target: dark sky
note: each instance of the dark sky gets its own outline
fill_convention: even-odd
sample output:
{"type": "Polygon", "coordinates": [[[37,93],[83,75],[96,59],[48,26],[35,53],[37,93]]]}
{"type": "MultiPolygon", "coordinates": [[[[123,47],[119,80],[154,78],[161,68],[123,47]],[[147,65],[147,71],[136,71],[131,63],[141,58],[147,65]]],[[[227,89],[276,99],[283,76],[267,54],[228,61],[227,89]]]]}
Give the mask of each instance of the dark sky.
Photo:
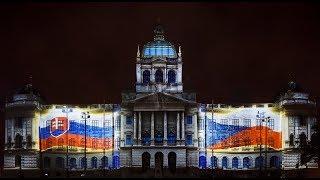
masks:
{"type": "Polygon", "coordinates": [[[212,98],[216,103],[245,102],[272,102],[273,98],[283,88],[287,86],[290,72],[302,87],[315,96],[320,96],[320,89],[318,77],[320,54],[320,4],[286,3],[148,3],[90,3],[0,4],[0,56],[2,69],[0,73],[0,101],[4,102],[4,97],[26,82],[26,73],[33,73],[33,85],[39,89],[42,95],[46,97],[48,103],[103,103],[104,98],[109,103],[120,103],[122,90],[134,90],[135,76],[135,57],[138,44],[142,45],[153,39],[153,28],[159,17],[165,29],[167,39],[176,45],[182,45],[184,89],[193,91],[197,93],[198,102],[210,103],[212,98]]]}

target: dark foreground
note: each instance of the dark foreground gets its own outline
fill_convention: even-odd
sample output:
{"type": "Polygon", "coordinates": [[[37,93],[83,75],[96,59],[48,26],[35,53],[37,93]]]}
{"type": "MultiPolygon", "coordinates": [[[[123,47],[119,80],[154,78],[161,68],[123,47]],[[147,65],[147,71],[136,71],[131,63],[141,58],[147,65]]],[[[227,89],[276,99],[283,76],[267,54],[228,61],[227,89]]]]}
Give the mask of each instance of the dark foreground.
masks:
{"type": "MultiPolygon", "coordinates": [[[[312,169],[290,170],[274,170],[264,171],[260,172],[259,170],[248,170],[244,171],[240,170],[237,171],[233,170],[222,170],[218,169],[213,171],[209,169],[207,170],[202,170],[195,168],[188,168],[176,169],[174,173],[165,168],[162,173],[155,173],[154,169],[150,169],[145,171],[139,168],[123,168],[120,170],[88,170],[85,176],[83,171],[73,171],[69,173],[69,177],[73,178],[75,177],[87,177],[106,178],[104,177],[113,178],[151,178],[155,177],[172,178],[176,177],[181,178],[213,178],[211,177],[218,178],[238,177],[245,178],[260,177],[291,178],[320,178],[320,169],[312,169]]],[[[2,177],[27,177],[39,178],[48,177],[67,177],[67,173],[63,171],[59,171],[51,169],[50,172],[48,171],[41,173],[40,170],[25,170],[21,171],[17,169],[18,170],[7,170],[2,173],[2,177]]]]}

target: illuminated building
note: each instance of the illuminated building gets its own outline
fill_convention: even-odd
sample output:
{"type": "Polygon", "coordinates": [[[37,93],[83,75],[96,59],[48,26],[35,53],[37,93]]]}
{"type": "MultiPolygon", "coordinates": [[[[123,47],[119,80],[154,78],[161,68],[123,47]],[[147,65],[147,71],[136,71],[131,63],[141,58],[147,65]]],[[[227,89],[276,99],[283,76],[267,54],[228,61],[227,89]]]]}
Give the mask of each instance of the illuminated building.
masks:
{"type": "Polygon", "coordinates": [[[183,92],[182,73],[182,56],[181,47],[176,50],[173,44],[166,40],[161,26],[157,26],[154,31],[154,40],[146,44],[141,52],[138,46],[136,62],[136,91],[122,93],[122,105],[114,104],[68,105],[48,105],[43,103],[38,92],[29,84],[15,93],[11,100],[6,103],[5,138],[5,147],[4,166],[5,170],[16,168],[39,168],[66,171],[83,170],[87,163],[87,169],[118,169],[124,167],[142,167],[143,169],[154,168],[156,173],[162,173],[162,168],[168,168],[173,171],[177,168],[189,167],[235,169],[241,170],[252,169],[257,169],[261,167],[289,169],[311,167],[318,167],[313,158],[305,162],[301,158],[300,147],[309,144],[315,132],[314,127],[316,123],[315,102],[305,93],[298,91],[295,83],[291,82],[289,89],[277,102],[239,105],[209,104],[196,103],[195,93],[187,93],[183,92]],[[85,112],[91,116],[85,119],[81,116],[85,112]],[[86,160],[83,154],[86,148],[86,160]]]}

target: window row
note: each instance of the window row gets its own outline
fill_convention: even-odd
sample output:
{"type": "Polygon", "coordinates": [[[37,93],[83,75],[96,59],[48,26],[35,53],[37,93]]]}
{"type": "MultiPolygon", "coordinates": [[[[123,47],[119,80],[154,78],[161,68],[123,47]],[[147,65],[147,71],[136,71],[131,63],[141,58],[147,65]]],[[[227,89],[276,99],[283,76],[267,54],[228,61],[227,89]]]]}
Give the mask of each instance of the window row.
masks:
{"type": "MultiPolygon", "coordinates": [[[[230,119],[232,120],[226,119],[222,119],[220,120],[220,124],[218,124],[219,122],[218,123],[215,119],[213,120],[209,120],[209,127],[208,125],[209,130],[213,130],[218,129],[217,125],[218,127],[219,125],[219,129],[233,129],[231,128],[235,129],[240,128],[240,119],[230,119]]],[[[274,119],[271,119],[267,122],[263,122],[261,120],[257,119],[256,120],[256,126],[260,126],[260,122],[262,126],[263,126],[267,123],[267,125],[270,129],[274,130],[274,119]]],[[[251,119],[243,119],[243,127],[252,127],[252,123],[251,119]]]]}
{"type": "MultiPolygon", "coordinates": [[[[278,156],[274,156],[270,157],[268,165],[265,161],[265,158],[261,156],[260,156],[256,158],[255,157],[254,164],[253,163],[253,159],[250,157],[245,157],[242,159],[242,168],[246,169],[253,168],[267,167],[272,168],[280,168],[280,159],[278,156]]],[[[221,168],[226,169],[230,168],[235,169],[241,168],[240,165],[240,163],[241,159],[240,159],[237,157],[233,157],[230,162],[228,158],[226,156],[221,158],[221,168]],[[229,163],[231,163],[231,167],[230,165],[229,163]]],[[[211,159],[211,168],[216,168],[220,167],[218,165],[219,160],[216,156],[212,156],[211,159]]]]}
{"type": "MultiPolygon", "coordinates": [[[[161,69],[157,69],[154,75],[155,78],[155,82],[158,83],[162,83],[164,82],[163,71],[161,69]]],[[[167,76],[168,74],[168,83],[173,84],[171,83],[176,83],[176,71],[174,70],[169,70],[167,76]]],[[[142,80],[143,84],[147,84],[150,83],[150,77],[151,75],[150,70],[144,70],[143,73],[143,78],[142,80]]]]}
{"type": "MultiPolygon", "coordinates": [[[[98,159],[97,157],[93,157],[87,160],[84,156],[80,160],[79,165],[80,163],[80,168],[84,168],[86,166],[89,168],[94,168],[92,169],[98,168],[98,159]],[[89,162],[91,166],[88,166],[88,160],[89,162]]],[[[55,160],[56,168],[59,168],[64,169],[65,167],[65,159],[61,157],[57,157],[55,160]]],[[[107,168],[109,167],[108,158],[107,156],[103,156],[100,160],[100,164],[99,167],[102,168],[107,168]]],[[[75,158],[69,158],[69,168],[72,169],[77,169],[78,167],[77,159],[75,158]]],[[[47,157],[45,157],[44,160],[44,168],[51,168],[51,158],[47,157]]]]}

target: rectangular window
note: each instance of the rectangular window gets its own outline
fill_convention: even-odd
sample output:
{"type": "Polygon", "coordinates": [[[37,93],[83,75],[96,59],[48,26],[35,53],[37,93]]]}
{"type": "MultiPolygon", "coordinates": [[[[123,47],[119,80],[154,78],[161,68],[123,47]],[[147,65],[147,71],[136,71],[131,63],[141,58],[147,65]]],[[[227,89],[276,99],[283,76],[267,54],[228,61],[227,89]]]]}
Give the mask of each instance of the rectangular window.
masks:
{"type": "Polygon", "coordinates": [[[227,130],[228,128],[228,119],[221,119],[221,124],[222,128],[221,129],[223,130],[227,130]]]}
{"type": "Polygon", "coordinates": [[[131,135],[126,135],[126,145],[132,145],[132,140],[131,135]]]}
{"type": "Polygon", "coordinates": [[[188,145],[192,145],[192,135],[187,135],[186,138],[186,144],[188,145]]]}
{"type": "Polygon", "coordinates": [[[47,120],[46,123],[46,129],[49,130],[50,130],[51,122],[51,120],[47,120]]]}
{"type": "Polygon", "coordinates": [[[245,127],[251,127],[251,119],[244,119],[243,123],[245,127]]]}
{"type": "Polygon", "coordinates": [[[260,126],[260,122],[262,127],[262,124],[260,119],[256,119],[256,126],[260,126]]]}
{"type": "Polygon", "coordinates": [[[94,139],[92,141],[92,147],[93,149],[97,149],[97,141],[98,140],[94,139]]]}
{"type": "Polygon", "coordinates": [[[132,123],[132,116],[126,116],[126,123],[127,125],[131,125],[132,123]]]}
{"type": "Polygon", "coordinates": [[[94,130],[98,129],[98,120],[92,120],[92,129],[94,130]]]}
{"type": "Polygon", "coordinates": [[[188,124],[192,124],[192,116],[190,115],[189,114],[186,118],[187,125],[188,124]]]}
{"type": "Polygon", "coordinates": [[[232,121],[233,129],[239,129],[239,119],[233,119],[232,121]]]}
{"type": "Polygon", "coordinates": [[[274,119],[270,119],[268,123],[268,127],[273,130],[274,130],[274,119]]]}

